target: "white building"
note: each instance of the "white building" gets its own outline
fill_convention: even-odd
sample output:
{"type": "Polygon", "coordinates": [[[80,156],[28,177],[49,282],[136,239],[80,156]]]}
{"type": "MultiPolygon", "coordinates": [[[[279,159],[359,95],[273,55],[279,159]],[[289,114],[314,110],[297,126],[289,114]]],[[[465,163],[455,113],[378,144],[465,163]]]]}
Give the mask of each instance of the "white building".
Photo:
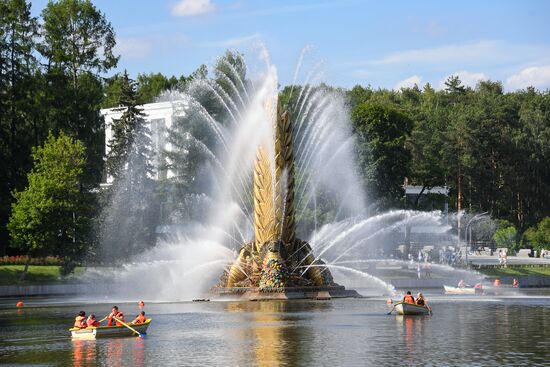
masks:
{"type": "MultiPolygon", "coordinates": [[[[177,103],[169,102],[160,102],[156,103],[152,103],[139,106],[145,115],[145,119],[148,123],[152,133],[153,149],[157,157],[155,164],[155,179],[170,177],[172,173],[158,169],[161,163],[158,152],[165,150],[170,150],[170,145],[166,142],[167,130],[172,126],[172,122],[177,108],[177,103]]],[[[104,116],[105,122],[105,154],[108,154],[110,150],[108,142],[112,139],[112,124],[114,119],[119,119],[123,112],[118,108],[110,108],[108,109],[103,109],[99,112],[104,116]]],[[[113,180],[112,176],[107,176],[106,183],[111,184],[113,180]]]]}

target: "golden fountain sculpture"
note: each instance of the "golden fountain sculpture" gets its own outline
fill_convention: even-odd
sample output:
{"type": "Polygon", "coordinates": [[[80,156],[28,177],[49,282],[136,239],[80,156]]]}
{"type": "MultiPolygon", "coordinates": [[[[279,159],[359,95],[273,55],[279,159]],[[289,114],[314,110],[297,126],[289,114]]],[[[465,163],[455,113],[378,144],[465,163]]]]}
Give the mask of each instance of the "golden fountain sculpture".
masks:
{"type": "Polygon", "coordinates": [[[318,298],[320,293],[327,298],[334,296],[346,297],[358,295],[355,291],[346,291],[344,287],[335,284],[329,270],[322,261],[315,258],[308,243],[296,238],[295,209],[295,166],[293,148],[293,133],[289,113],[278,104],[273,124],[273,149],[267,149],[270,145],[262,144],[258,147],[254,167],[253,195],[255,240],[246,244],[240,249],[236,262],[221,276],[219,284],[212,289],[217,293],[243,293],[251,290],[257,294],[280,293],[299,290],[302,295],[295,298],[318,298]],[[316,289],[317,293],[303,293],[316,289]],[[329,295],[328,290],[332,291],[329,295]]]}

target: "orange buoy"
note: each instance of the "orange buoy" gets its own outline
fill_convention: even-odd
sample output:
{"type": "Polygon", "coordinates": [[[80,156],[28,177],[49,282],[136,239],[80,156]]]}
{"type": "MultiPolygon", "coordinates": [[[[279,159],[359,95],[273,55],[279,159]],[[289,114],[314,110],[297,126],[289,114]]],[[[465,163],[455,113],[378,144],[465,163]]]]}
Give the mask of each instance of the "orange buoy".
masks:
{"type": "Polygon", "coordinates": [[[18,301],[20,302],[17,302],[16,307],[20,309],[21,308],[23,308],[23,304],[24,305],[22,301],[18,301]]]}
{"type": "Polygon", "coordinates": [[[393,300],[390,298],[388,298],[386,302],[388,305],[393,304],[393,300]]]}
{"type": "Polygon", "coordinates": [[[140,309],[144,307],[145,304],[144,303],[141,299],[138,303],[138,305],[140,309]]]}

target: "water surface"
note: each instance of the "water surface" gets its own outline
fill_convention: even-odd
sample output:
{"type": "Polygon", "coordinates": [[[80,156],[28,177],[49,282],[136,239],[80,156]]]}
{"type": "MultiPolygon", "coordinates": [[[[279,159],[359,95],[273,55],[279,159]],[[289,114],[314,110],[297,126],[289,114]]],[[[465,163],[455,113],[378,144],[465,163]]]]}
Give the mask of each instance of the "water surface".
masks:
{"type": "MultiPolygon", "coordinates": [[[[111,304],[74,304],[73,300],[61,299],[30,300],[20,313],[13,307],[15,300],[0,301],[0,364],[54,366],[198,366],[202,365],[233,366],[274,366],[278,365],[301,366],[379,366],[400,365],[455,366],[550,365],[550,299],[546,294],[535,294],[500,297],[470,297],[431,295],[429,299],[435,313],[431,316],[404,316],[386,315],[389,310],[383,299],[356,299],[321,301],[219,302],[193,303],[148,303],[144,310],[154,319],[145,338],[127,338],[71,341],[67,329],[71,326],[74,314],[83,309],[101,317],[109,312],[111,304]]],[[[129,319],[138,312],[137,303],[119,305],[129,319]]]]}

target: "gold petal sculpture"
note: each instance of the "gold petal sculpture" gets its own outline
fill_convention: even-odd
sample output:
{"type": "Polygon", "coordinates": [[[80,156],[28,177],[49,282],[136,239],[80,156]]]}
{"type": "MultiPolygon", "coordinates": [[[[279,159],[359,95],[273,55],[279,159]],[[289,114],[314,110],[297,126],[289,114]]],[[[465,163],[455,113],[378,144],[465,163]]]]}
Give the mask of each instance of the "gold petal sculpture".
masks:
{"type": "MultiPolygon", "coordinates": [[[[273,140],[271,145],[265,142],[258,147],[254,167],[253,197],[254,213],[254,227],[255,239],[242,247],[236,260],[222,276],[218,285],[213,290],[218,293],[238,293],[238,289],[245,290],[256,289],[261,293],[271,292],[280,293],[290,289],[299,289],[306,290],[310,288],[335,290],[340,297],[358,296],[355,291],[346,291],[345,288],[334,283],[330,272],[323,262],[315,258],[308,243],[296,238],[295,207],[295,169],[292,125],[288,112],[278,104],[273,123],[273,140]]],[[[266,102],[266,109],[270,111],[270,104],[266,102]]]]}

